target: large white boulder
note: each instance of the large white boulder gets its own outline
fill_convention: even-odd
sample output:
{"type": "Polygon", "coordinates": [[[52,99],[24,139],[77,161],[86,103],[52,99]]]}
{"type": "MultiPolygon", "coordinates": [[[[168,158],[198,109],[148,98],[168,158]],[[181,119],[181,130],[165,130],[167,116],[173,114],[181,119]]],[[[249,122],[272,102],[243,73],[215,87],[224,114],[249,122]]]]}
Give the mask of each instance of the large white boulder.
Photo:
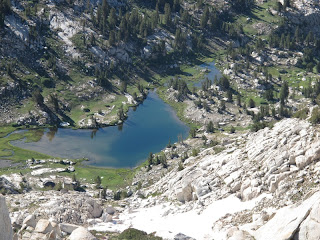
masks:
{"type": "Polygon", "coordinates": [[[309,216],[306,219],[301,225],[300,228],[299,233],[297,233],[298,237],[299,240],[318,240],[320,236],[320,202],[317,202],[313,207],[311,211],[309,216]]]}
{"type": "Polygon", "coordinates": [[[69,238],[69,240],[96,240],[96,239],[87,229],[83,227],[80,227],[78,228],[72,232],[69,238]]]}
{"type": "Polygon", "coordinates": [[[8,209],[6,204],[5,199],[3,196],[0,196],[0,239],[4,239],[9,240],[13,239],[13,233],[12,229],[11,222],[9,215],[8,209]]]}
{"type": "Polygon", "coordinates": [[[35,228],[37,221],[36,223],[35,216],[32,214],[29,215],[24,219],[23,224],[25,226],[29,226],[33,228],[35,228]]]}
{"type": "Polygon", "coordinates": [[[80,227],[77,225],[66,223],[60,223],[60,227],[61,231],[65,232],[66,233],[70,234],[76,229],[80,227]]]}
{"type": "Polygon", "coordinates": [[[51,232],[53,230],[53,226],[51,224],[49,220],[45,219],[40,219],[37,224],[35,228],[35,232],[41,233],[45,234],[51,232]]]}
{"type": "Polygon", "coordinates": [[[279,210],[278,211],[275,216],[264,225],[252,234],[258,240],[279,240],[292,239],[294,235],[298,230],[300,225],[306,218],[309,214],[314,205],[320,201],[320,192],[318,192],[298,206],[291,206],[285,207],[279,210]]]}
{"type": "Polygon", "coordinates": [[[93,218],[97,218],[101,217],[103,211],[100,205],[95,202],[96,201],[89,199],[91,200],[87,200],[88,205],[89,203],[89,208],[88,210],[90,214],[91,214],[93,218]]]}

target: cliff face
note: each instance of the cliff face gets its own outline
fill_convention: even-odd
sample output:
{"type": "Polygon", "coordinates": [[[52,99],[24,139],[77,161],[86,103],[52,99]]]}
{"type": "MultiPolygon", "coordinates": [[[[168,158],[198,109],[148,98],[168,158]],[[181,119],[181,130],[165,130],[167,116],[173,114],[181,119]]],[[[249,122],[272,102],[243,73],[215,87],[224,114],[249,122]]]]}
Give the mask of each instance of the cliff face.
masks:
{"type": "Polygon", "coordinates": [[[12,229],[11,222],[9,215],[8,209],[6,204],[5,199],[3,196],[0,196],[0,235],[0,239],[4,239],[9,240],[13,239],[13,233],[12,229]]]}

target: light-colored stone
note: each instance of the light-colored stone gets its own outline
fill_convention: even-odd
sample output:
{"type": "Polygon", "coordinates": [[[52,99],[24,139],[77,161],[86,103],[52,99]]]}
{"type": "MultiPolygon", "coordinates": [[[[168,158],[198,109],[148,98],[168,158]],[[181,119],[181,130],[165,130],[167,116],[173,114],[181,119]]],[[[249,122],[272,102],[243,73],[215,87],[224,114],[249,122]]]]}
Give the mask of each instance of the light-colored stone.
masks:
{"type": "Polygon", "coordinates": [[[45,234],[50,232],[54,229],[53,228],[49,220],[45,219],[40,219],[37,224],[35,228],[35,230],[36,232],[45,234]]]}
{"type": "Polygon", "coordinates": [[[28,226],[35,228],[36,224],[37,223],[34,215],[32,214],[28,215],[25,219],[24,218],[23,225],[28,226]]]}
{"type": "Polygon", "coordinates": [[[59,224],[60,226],[61,231],[66,233],[69,234],[70,234],[76,229],[80,227],[77,225],[66,223],[61,223],[59,224]]]}
{"type": "Polygon", "coordinates": [[[87,203],[92,207],[90,208],[89,209],[89,213],[93,216],[91,217],[95,218],[101,217],[103,211],[100,205],[98,204],[93,200],[88,200],[87,203]]]}
{"type": "Polygon", "coordinates": [[[299,240],[318,240],[320,236],[320,202],[317,202],[313,207],[310,213],[310,214],[302,224],[301,223],[300,229],[297,235],[299,240]]]}
{"type": "Polygon", "coordinates": [[[75,229],[71,234],[69,238],[69,240],[96,240],[96,239],[87,229],[83,227],[78,227],[80,228],[75,229]]]}
{"type": "Polygon", "coordinates": [[[113,215],[116,211],[114,207],[110,206],[108,206],[105,211],[107,213],[111,215],[113,215]]]}
{"type": "Polygon", "coordinates": [[[318,192],[298,206],[291,206],[285,207],[277,211],[276,215],[264,225],[257,230],[257,231],[253,233],[255,239],[260,240],[280,240],[291,239],[297,231],[300,225],[306,218],[309,215],[310,211],[315,204],[320,201],[320,192],[318,192]]]}
{"type": "Polygon", "coordinates": [[[13,233],[12,229],[11,222],[9,215],[8,209],[6,204],[5,199],[3,196],[0,196],[0,239],[6,240],[10,240],[13,239],[13,233]]]}

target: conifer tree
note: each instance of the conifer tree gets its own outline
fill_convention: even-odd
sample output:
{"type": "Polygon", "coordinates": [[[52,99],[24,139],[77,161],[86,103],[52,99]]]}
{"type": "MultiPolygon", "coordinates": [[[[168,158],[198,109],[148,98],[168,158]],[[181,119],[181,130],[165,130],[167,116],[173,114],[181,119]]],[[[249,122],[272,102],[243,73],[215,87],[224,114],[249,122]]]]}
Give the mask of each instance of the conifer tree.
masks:
{"type": "Polygon", "coordinates": [[[164,10],[165,10],[164,20],[164,24],[168,27],[170,27],[172,25],[171,12],[171,8],[169,3],[166,3],[165,6],[164,10]]]}

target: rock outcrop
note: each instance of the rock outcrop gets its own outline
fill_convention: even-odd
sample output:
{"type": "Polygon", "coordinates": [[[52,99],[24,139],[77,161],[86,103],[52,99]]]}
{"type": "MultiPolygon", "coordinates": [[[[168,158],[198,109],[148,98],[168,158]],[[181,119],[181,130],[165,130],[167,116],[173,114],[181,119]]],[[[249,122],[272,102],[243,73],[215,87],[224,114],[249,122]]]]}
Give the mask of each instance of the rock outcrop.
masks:
{"type": "MultiPolygon", "coordinates": [[[[151,233],[151,226],[143,226],[142,221],[150,221],[154,231],[158,230],[160,235],[164,237],[173,238],[175,234],[181,233],[197,239],[280,239],[289,239],[295,237],[299,239],[315,239],[318,234],[318,219],[317,215],[320,190],[318,175],[320,168],[320,140],[317,128],[306,121],[294,119],[285,119],[275,124],[273,128],[266,128],[255,133],[247,133],[230,139],[225,145],[226,149],[217,154],[211,148],[203,150],[197,157],[190,157],[184,161],[184,170],[174,168],[152,185],[140,190],[126,201],[126,209],[118,216],[122,223],[151,233]],[[186,220],[192,218],[198,223],[198,231],[193,230],[186,220]],[[141,191],[148,198],[144,199],[139,198],[141,191]],[[170,206],[167,200],[176,202],[176,206],[170,206]],[[172,222],[179,222],[176,227],[172,227],[172,222]],[[155,192],[159,196],[151,197],[155,192]]],[[[96,224],[97,229],[112,229],[112,225],[108,222],[96,224]]]]}
{"type": "Polygon", "coordinates": [[[69,238],[69,240],[96,240],[96,238],[86,229],[82,227],[80,227],[78,228],[72,232],[72,233],[69,238]]]}
{"type": "Polygon", "coordinates": [[[13,239],[13,233],[12,229],[11,222],[9,215],[8,209],[4,197],[0,195],[0,234],[0,239],[9,240],[13,239]]]}

